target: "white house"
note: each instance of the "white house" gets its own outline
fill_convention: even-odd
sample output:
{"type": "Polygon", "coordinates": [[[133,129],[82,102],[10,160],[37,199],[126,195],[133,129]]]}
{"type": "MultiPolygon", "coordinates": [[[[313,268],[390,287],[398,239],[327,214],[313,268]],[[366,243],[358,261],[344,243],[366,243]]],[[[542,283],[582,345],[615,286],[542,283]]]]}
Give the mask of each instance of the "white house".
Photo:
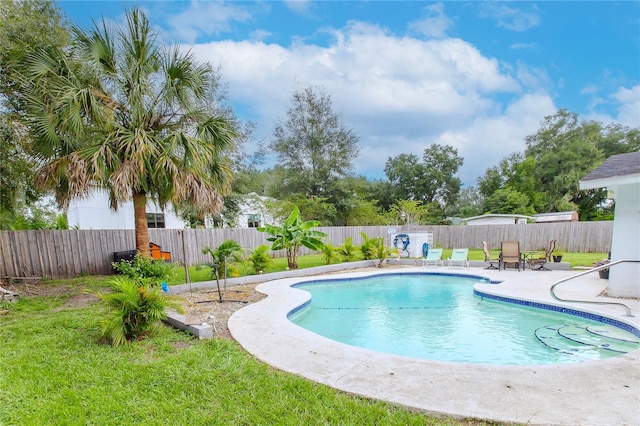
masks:
{"type": "Polygon", "coordinates": [[[528,220],[532,220],[533,217],[524,215],[514,214],[484,214],[486,215],[475,216],[467,218],[463,218],[462,223],[469,225],[495,225],[518,224],[526,224],[528,220]]]}
{"type": "MultiPolygon", "coordinates": [[[[67,214],[68,223],[70,228],[87,229],[135,229],[134,218],[134,209],[132,200],[120,204],[118,211],[113,211],[109,206],[108,191],[96,187],[87,197],[80,199],[75,199],[70,202],[67,214]]],[[[243,201],[239,206],[240,210],[234,227],[245,228],[264,226],[266,223],[275,224],[273,218],[269,215],[265,203],[270,198],[261,196],[255,193],[251,193],[243,197],[243,201]]],[[[163,211],[153,200],[148,200],[146,209],[149,228],[181,229],[187,228],[187,223],[177,216],[170,202],[163,211]]],[[[205,221],[205,227],[213,228],[213,221],[209,216],[205,221]]]]}
{"type": "MultiPolygon", "coordinates": [[[[268,223],[276,226],[276,222],[269,212],[266,206],[266,202],[274,200],[269,197],[261,196],[254,192],[242,197],[242,201],[239,205],[238,217],[233,225],[236,228],[254,228],[261,227],[268,223]]],[[[209,217],[205,219],[205,225],[208,229],[214,227],[214,223],[212,218],[209,217]]]]}
{"type": "MultiPolygon", "coordinates": [[[[109,199],[108,192],[104,189],[96,187],[87,197],[74,199],[70,202],[67,212],[67,219],[70,228],[87,229],[135,229],[133,201],[120,203],[118,210],[114,212],[109,206],[109,199]]],[[[174,212],[170,205],[163,210],[152,200],[148,200],[146,209],[149,228],[184,229],[186,225],[174,212]]]]}
{"type": "MultiPolygon", "coordinates": [[[[640,152],[635,152],[624,154],[614,155],[606,159],[602,164],[580,181],[580,190],[607,188],[610,197],[615,199],[614,221],[611,245],[611,261],[626,259],[627,260],[640,260],[640,152]]],[[[608,292],[611,296],[622,297],[640,297],[640,263],[622,263],[610,268],[608,292]]]]}

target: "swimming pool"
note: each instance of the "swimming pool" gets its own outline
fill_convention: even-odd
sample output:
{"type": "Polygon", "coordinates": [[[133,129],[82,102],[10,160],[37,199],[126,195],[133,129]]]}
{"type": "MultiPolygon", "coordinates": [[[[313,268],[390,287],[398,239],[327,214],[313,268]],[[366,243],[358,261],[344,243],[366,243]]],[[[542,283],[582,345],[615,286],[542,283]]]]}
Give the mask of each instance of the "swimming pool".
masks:
{"type": "Polygon", "coordinates": [[[639,349],[640,339],[633,334],[612,325],[563,313],[497,301],[474,295],[473,283],[488,283],[487,279],[475,276],[425,273],[376,275],[354,279],[320,280],[294,285],[311,293],[311,301],[290,314],[289,319],[294,323],[315,333],[343,343],[381,352],[417,358],[445,361],[520,365],[561,363],[610,358],[639,349]]]}

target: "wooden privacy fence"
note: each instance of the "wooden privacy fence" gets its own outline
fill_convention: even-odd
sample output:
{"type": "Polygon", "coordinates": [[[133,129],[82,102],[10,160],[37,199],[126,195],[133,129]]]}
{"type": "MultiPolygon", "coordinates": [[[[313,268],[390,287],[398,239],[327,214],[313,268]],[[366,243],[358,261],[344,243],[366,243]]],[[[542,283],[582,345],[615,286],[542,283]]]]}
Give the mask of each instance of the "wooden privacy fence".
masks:
{"type": "MultiPolygon", "coordinates": [[[[135,230],[36,230],[31,231],[0,231],[0,277],[23,277],[34,276],[50,278],[69,278],[86,275],[112,274],[113,253],[135,249],[135,230]]],[[[613,222],[581,222],[516,225],[446,226],[412,226],[322,227],[317,229],[328,234],[327,239],[337,246],[342,244],[348,237],[352,237],[355,245],[363,243],[362,232],[370,238],[384,237],[387,246],[391,246],[394,233],[389,235],[390,230],[409,233],[424,231],[433,232],[433,243],[446,248],[481,248],[483,240],[488,242],[489,248],[499,248],[501,241],[520,241],[521,250],[545,249],[551,239],[557,239],[557,246],[568,252],[608,252],[610,248],[613,222]]],[[[229,229],[187,229],[181,230],[149,229],[150,241],[161,246],[162,251],[169,251],[174,262],[191,265],[207,262],[208,258],[202,254],[202,248],[208,246],[215,248],[228,239],[234,240],[247,249],[253,249],[262,244],[267,244],[267,234],[251,229],[229,229]]],[[[274,257],[284,257],[284,251],[270,253],[274,257]]],[[[309,254],[309,250],[303,248],[301,254],[309,254]]]]}

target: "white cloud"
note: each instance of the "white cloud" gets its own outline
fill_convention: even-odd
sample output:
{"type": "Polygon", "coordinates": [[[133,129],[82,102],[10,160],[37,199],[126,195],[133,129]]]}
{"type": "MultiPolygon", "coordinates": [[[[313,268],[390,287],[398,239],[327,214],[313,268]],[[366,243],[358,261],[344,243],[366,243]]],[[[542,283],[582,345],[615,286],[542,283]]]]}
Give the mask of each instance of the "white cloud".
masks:
{"type": "MultiPolygon", "coordinates": [[[[502,27],[512,31],[522,32],[530,29],[540,24],[542,20],[540,16],[540,12],[535,4],[531,6],[529,10],[519,7],[511,7],[505,3],[497,2],[483,2],[481,7],[480,14],[481,17],[494,19],[499,27],[502,27]]],[[[523,5],[521,2],[517,4],[523,5]]]]}
{"type": "Polygon", "coordinates": [[[311,6],[311,0],[285,0],[284,2],[289,9],[295,12],[300,14],[304,14],[310,10],[311,6]]]}
{"type": "Polygon", "coordinates": [[[312,85],[321,85],[332,97],[335,111],[343,115],[344,120],[360,137],[362,151],[356,162],[356,171],[371,177],[383,177],[384,164],[388,158],[403,153],[420,155],[428,145],[435,142],[453,145],[466,160],[460,175],[465,183],[474,184],[476,178],[507,155],[524,148],[524,137],[538,129],[541,118],[555,112],[551,98],[543,92],[536,92],[535,82],[544,82],[544,73],[530,70],[526,74],[522,68],[512,75],[494,59],[485,57],[475,47],[460,39],[426,40],[394,36],[377,26],[352,21],[344,28],[334,31],[334,41],[325,47],[298,41],[287,47],[261,42],[213,42],[193,46],[194,52],[203,60],[222,65],[222,77],[229,85],[230,100],[241,109],[250,112],[258,127],[256,136],[270,138],[276,119],[285,117],[293,90],[312,85]],[[525,94],[519,78],[524,78],[525,94]]]}
{"type": "Polygon", "coordinates": [[[601,95],[602,90],[592,86],[587,87],[580,92],[592,96],[589,105],[590,112],[584,118],[600,122],[604,125],[614,122],[633,128],[640,127],[640,84],[630,88],[622,87],[617,88],[616,91],[608,95],[601,95]],[[610,110],[611,105],[617,113],[613,115],[603,112],[602,109],[610,110]]]}
{"type": "Polygon", "coordinates": [[[640,85],[637,85],[628,89],[623,87],[619,88],[614,94],[610,95],[618,105],[617,110],[618,112],[616,121],[624,125],[632,127],[640,127],[640,85]]]}
{"type": "Polygon", "coordinates": [[[167,19],[168,24],[174,37],[189,42],[194,42],[199,36],[208,35],[219,34],[230,30],[230,24],[234,22],[245,22],[251,19],[251,15],[245,7],[241,7],[234,4],[227,4],[220,2],[194,1],[183,11],[172,16],[167,19]]]}
{"type": "Polygon", "coordinates": [[[510,49],[517,50],[530,50],[535,49],[538,47],[537,43],[525,43],[519,42],[521,43],[514,43],[510,45],[510,49]]]}
{"type": "Polygon", "coordinates": [[[440,38],[445,37],[448,29],[452,24],[454,22],[444,14],[444,7],[443,3],[435,3],[424,8],[424,14],[420,19],[409,24],[409,29],[427,37],[440,38]]]}

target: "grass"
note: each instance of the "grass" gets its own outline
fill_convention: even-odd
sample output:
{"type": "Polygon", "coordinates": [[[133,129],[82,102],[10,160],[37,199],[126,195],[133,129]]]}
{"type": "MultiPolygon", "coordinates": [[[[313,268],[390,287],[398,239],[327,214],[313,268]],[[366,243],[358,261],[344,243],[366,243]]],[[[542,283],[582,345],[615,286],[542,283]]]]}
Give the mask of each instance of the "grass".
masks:
{"type": "Polygon", "coordinates": [[[450,425],[489,424],[475,421],[433,417],[386,403],[350,395],[272,368],[254,359],[235,342],[221,339],[199,341],[182,332],[162,326],[148,339],[117,348],[99,342],[99,321],[107,311],[99,304],[73,308],[68,302],[86,291],[106,286],[107,278],[89,278],[53,281],[43,285],[69,289],[68,295],[55,298],[36,296],[22,298],[6,315],[0,316],[0,403],[0,425],[48,424],[90,424],[113,425],[148,424],[187,425],[324,424],[450,425]]]}
{"type": "MultiPolygon", "coordinates": [[[[594,262],[601,260],[607,257],[607,253],[564,253],[562,261],[569,263],[572,268],[580,266],[585,266],[592,267],[594,262]]],[[[196,266],[189,267],[190,282],[198,282],[211,280],[211,271],[209,267],[196,266]]],[[[298,257],[299,268],[302,269],[325,265],[324,255],[319,254],[298,257]]],[[[183,267],[176,267],[170,279],[167,281],[169,285],[184,284],[186,282],[185,277],[185,271],[183,267]]],[[[266,273],[286,271],[287,266],[287,262],[286,258],[275,258],[271,267],[267,269],[266,273]]],[[[480,261],[484,260],[484,252],[480,249],[469,249],[468,255],[470,260],[480,261]]],[[[237,268],[241,276],[251,275],[253,272],[250,267],[244,265],[237,268]]],[[[452,249],[443,249],[442,260],[451,257],[452,249]]],[[[490,250],[492,259],[497,259],[500,249],[490,250]]]]}

